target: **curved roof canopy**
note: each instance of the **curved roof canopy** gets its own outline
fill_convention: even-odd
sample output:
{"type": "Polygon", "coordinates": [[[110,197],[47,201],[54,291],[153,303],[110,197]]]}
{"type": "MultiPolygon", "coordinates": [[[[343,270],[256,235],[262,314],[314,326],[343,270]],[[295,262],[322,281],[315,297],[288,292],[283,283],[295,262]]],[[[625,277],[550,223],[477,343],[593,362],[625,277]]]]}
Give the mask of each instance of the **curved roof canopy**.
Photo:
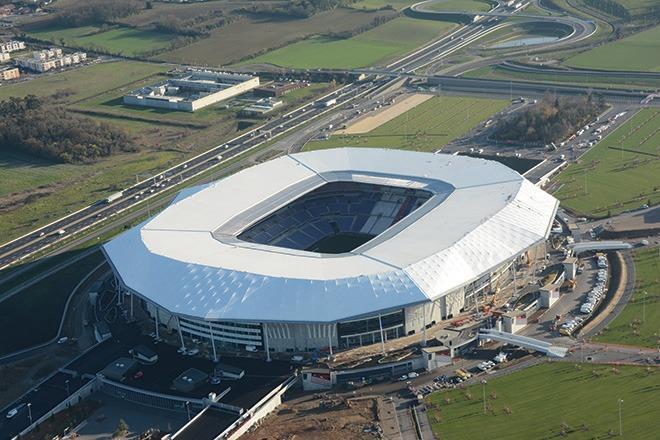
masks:
{"type": "Polygon", "coordinates": [[[260,164],[213,183],[183,190],[163,212],[104,245],[104,251],[124,284],[134,292],[176,314],[205,319],[268,322],[331,322],[435,299],[472,281],[547,237],[558,203],[554,198],[536,187],[514,171],[497,162],[461,156],[366,148],[345,148],[295,154],[260,164]],[[249,226],[309,191],[333,181],[353,181],[400,187],[423,189],[434,194],[422,206],[368,242],[347,253],[323,254],[241,241],[236,237],[249,226]]]}

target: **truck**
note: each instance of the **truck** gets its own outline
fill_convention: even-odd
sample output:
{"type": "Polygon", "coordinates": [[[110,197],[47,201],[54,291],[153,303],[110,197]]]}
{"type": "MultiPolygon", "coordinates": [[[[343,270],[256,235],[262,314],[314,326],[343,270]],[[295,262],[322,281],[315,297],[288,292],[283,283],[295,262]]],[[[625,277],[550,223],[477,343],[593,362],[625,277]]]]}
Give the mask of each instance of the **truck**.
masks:
{"type": "Polygon", "coordinates": [[[324,99],[315,101],[314,104],[315,107],[329,107],[336,104],[337,102],[338,101],[334,98],[330,98],[332,99],[324,99]]]}
{"type": "Polygon", "coordinates": [[[123,197],[123,191],[119,191],[119,192],[113,194],[107,197],[103,200],[105,202],[103,203],[109,204],[123,197]]]}

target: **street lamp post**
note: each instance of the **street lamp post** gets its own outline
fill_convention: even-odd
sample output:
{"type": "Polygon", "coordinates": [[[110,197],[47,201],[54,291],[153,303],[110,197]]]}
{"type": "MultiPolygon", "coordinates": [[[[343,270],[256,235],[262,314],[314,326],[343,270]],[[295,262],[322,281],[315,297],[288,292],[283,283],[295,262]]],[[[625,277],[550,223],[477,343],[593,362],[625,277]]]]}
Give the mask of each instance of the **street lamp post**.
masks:
{"type": "Polygon", "coordinates": [[[623,400],[621,399],[618,400],[619,406],[619,436],[622,436],[622,406],[623,400]]]}
{"type": "Polygon", "coordinates": [[[190,421],[191,420],[190,407],[190,401],[186,401],[185,404],[187,411],[188,420],[190,421]]]}
{"type": "Polygon", "coordinates": [[[32,415],[31,410],[31,403],[27,403],[28,413],[30,425],[33,423],[32,415]]]}
{"type": "Polygon", "coordinates": [[[645,323],[645,308],[647,296],[647,291],[643,291],[643,296],[644,294],[643,301],[643,317],[642,322],[645,323]]]}
{"type": "Polygon", "coordinates": [[[486,387],[487,381],[484,379],[481,380],[481,381],[483,393],[483,403],[484,415],[487,413],[486,408],[486,387]]]}

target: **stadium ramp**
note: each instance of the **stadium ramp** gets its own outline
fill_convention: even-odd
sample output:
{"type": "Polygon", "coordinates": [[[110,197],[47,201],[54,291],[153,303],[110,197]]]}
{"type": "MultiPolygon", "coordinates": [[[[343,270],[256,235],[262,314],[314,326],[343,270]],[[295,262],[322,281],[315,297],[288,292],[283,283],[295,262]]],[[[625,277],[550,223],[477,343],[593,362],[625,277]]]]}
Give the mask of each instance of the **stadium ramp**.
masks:
{"type": "Polygon", "coordinates": [[[533,338],[500,331],[493,329],[480,329],[479,334],[479,339],[489,339],[523,347],[537,351],[551,357],[555,357],[564,358],[569,348],[559,346],[533,338]]]}

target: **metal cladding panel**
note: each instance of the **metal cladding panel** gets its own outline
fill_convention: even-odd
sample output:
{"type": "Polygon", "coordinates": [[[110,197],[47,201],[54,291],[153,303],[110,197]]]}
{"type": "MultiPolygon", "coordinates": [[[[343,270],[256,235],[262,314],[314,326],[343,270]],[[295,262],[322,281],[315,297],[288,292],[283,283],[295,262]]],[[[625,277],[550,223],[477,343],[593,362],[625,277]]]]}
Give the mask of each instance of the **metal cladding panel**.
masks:
{"type": "Polygon", "coordinates": [[[557,206],[556,200],[501,164],[474,158],[376,149],[339,149],[299,154],[262,164],[212,184],[184,190],[164,212],[104,245],[106,253],[125,284],[140,295],[174,313],[201,318],[251,321],[330,322],[405,306],[443,295],[472,281],[547,237],[557,206]],[[393,228],[350,253],[328,255],[243,242],[232,236],[213,237],[212,233],[219,225],[236,218],[265,199],[277,205],[288,196],[297,197],[297,188],[323,179],[318,173],[347,176],[352,178],[389,179],[434,189],[433,198],[393,228]]]}
{"type": "Polygon", "coordinates": [[[141,229],[140,241],[150,253],[144,257],[159,256],[169,256],[176,255],[176,259],[185,264],[192,264],[253,273],[266,276],[294,278],[292,279],[329,280],[354,277],[358,274],[375,274],[392,270],[392,266],[359,254],[347,254],[341,257],[325,257],[321,254],[300,251],[282,255],[277,248],[271,247],[272,251],[265,251],[265,246],[245,247],[223,243],[213,238],[210,232],[153,230],[141,229]],[[361,270],[356,274],[356,266],[361,270]]]}
{"type": "Polygon", "coordinates": [[[557,207],[557,201],[552,197],[540,191],[526,180],[512,202],[508,204],[496,214],[475,228],[458,242],[436,254],[409,266],[405,270],[429,297],[434,298],[444,295],[489,271],[493,268],[515,257],[534,244],[546,238],[557,207]]]}
{"type": "Polygon", "coordinates": [[[146,228],[151,229],[172,229],[188,231],[211,231],[244,210],[252,206],[259,201],[272,196],[297,182],[307,178],[314,177],[314,173],[289,157],[285,156],[259,165],[258,172],[252,167],[204,187],[204,191],[198,191],[172,205],[147,223],[146,228]]]}
{"type": "Polygon", "coordinates": [[[469,233],[496,213],[502,210],[515,195],[520,186],[522,179],[516,181],[454,190],[441,204],[417,220],[412,226],[402,230],[392,239],[384,242],[375,247],[364,252],[365,255],[388,262],[398,267],[404,267],[411,263],[433,255],[440,249],[448,248],[464,238],[469,233]]]}
{"type": "Polygon", "coordinates": [[[331,322],[380,310],[402,307],[428,299],[403,271],[397,270],[372,275],[322,281],[273,277],[238,271],[187,263],[151,253],[138,238],[139,230],[131,230],[103,246],[125,286],[174,313],[214,320],[305,322],[331,322]]]}
{"type": "Polygon", "coordinates": [[[395,176],[415,176],[423,178],[439,179],[450,184],[455,188],[488,185],[514,180],[523,179],[517,172],[497,162],[463,156],[457,156],[442,154],[417,153],[404,150],[369,148],[340,148],[302,153],[292,155],[296,160],[319,173],[331,172],[339,170],[349,170],[355,172],[366,172],[388,174],[395,176]],[[411,160],[411,155],[418,155],[417,160],[411,160]]]}

